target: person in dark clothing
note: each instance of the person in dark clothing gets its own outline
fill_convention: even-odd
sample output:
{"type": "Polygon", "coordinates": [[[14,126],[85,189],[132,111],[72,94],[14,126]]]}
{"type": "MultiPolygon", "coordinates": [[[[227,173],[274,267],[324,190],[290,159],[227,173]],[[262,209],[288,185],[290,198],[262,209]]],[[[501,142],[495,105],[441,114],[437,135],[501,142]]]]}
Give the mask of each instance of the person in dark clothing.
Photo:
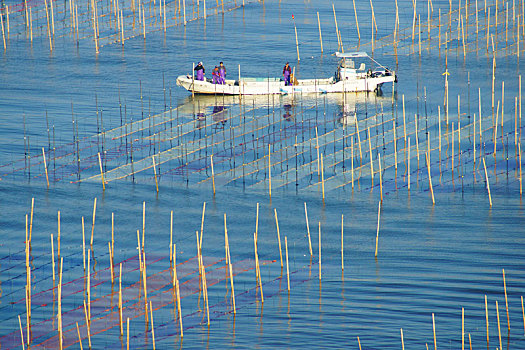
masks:
{"type": "Polygon", "coordinates": [[[225,84],[226,69],[223,63],[224,62],[220,62],[219,69],[219,84],[225,84]]]}
{"type": "Polygon", "coordinates": [[[194,70],[196,74],[196,79],[202,81],[204,81],[205,68],[203,66],[202,62],[199,62],[195,68],[194,69],[194,70]]]}
{"type": "Polygon", "coordinates": [[[287,62],[284,67],[283,70],[283,75],[285,83],[285,86],[291,85],[290,79],[292,70],[291,69],[288,62],[287,62]]]}

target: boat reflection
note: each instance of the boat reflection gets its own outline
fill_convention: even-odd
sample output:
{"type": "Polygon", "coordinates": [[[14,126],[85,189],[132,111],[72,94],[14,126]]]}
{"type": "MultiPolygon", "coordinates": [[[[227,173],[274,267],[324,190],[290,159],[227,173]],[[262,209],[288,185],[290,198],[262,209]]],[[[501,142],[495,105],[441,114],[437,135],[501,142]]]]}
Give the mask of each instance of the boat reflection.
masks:
{"type": "Polygon", "coordinates": [[[198,126],[204,126],[206,122],[213,123],[222,128],[226,124],[231,113],[235,114],[239,113],[239,106],[249,115],[247,110],[256,109],[267,109],[269,113],[280,111],[283,119],[288,122],[293,122],[297,114],[308,108],[317,109],[318,112],[325,112],[325,108],[337,106],[334,115],[338,123],[342,126],[354,125],[356,118],[359,119],[360,111],[364,105],[374,105],[391,103],[393,96],[383,96],[382,92],[377,93],[357,93],[335,94],[302,94],[238,96],[216,95],[203,95],[187,96],[179,106],[179,113],[183,115],[192,116],[194,120],[198,121],[198,126]]]}

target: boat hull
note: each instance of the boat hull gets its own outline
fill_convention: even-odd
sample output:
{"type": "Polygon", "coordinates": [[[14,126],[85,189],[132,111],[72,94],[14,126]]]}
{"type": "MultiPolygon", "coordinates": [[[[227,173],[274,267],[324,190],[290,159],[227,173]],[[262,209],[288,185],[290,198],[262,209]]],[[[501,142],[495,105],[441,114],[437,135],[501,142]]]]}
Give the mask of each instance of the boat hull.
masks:
{"type": "Polygon", "coordinates": [[[285,86],[284,81],[262,78],[261,79],[249,78],[240,81],[226,80],[226,84],[214,84],[208,81],[193,80],[192,76],[185,75],[177,77],[177,84],[189,91],[198,94],[250,95],[284,94],[303,93],[333,93],[374,91],[383,85],[381,84],[394,82],[395,76],[366,77],[358,79],[335,81],[331,78],[327,79],[314,79],[298,80],[296,84],[292,86],[285,86]]]}

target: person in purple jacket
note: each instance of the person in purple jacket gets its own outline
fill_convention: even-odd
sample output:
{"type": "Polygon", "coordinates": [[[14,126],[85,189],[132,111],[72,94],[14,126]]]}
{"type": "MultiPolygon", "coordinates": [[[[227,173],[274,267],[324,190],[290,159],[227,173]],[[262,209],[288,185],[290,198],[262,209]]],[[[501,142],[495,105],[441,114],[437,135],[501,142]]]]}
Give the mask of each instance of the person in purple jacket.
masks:
{"type": "Polygon", "coordinates": [[[219,71],[218,65],[217,67],[216,65],[212,72],[212,83],[214,84],[218,84],[220,80],[219,71]]]}
{"type": "Polygon", "coordinates": [[[219,69],[219,84],[225,84],[226,69],[223,63],[224,62],[220,62],[219,69]]]}
{"type": "Polygon", "coordinates": [[[199,62],[195,68],[194,69],[194,70],[196,74],[196,79],[202,81],[204,81],[205,68],[203,66],[202,62],[199,62]]]}
{"type": "Polygon", "coordinates": [[[285,83],[285,86],[291,85],[290,81],[291,71],[291,67],[290,67],[288,62],[287,62],[284,67],[283,70],[283,75],[285,83]]]}

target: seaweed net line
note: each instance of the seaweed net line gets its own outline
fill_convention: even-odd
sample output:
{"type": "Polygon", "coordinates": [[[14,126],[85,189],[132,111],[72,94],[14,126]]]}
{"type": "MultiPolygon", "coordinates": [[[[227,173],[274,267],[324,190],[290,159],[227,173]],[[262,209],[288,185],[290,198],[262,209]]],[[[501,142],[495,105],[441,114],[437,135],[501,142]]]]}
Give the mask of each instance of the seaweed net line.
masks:
{"type": "Polygon", "coordinates": [[[0,9],[0,13],[4,15],[4,25],[7,38],[12,36],[29,38],[31,27],[33,37],[44,37],[51,36],[52,46],[55,39],[69,36],[78,43],[83,40],[95,41],[94,21],[96,25],[96,32],[98,48],[118,43],[123,44],[127,40],[161,31],[171,27],[185,25],[189,22],[233,11],[240,8],[244,8],[245,3],[252,4],[260,1],[252,0],[222,0],[215,3],[208,1],[212,6],[204,9],[205,2],[192,0],[185,1],[185,9],[179,0],[172,0],[163,2],[152,0],[142,0],[120,1],[117,8],[116,2],[98,0],[77,3],[71,0],[67,6],[65,1],[63,6],[55,0],[44,1],[40,0],[31,0],[26,3],[15,4],[0,9]],[[9,13],[9,27],[6,21],[9,13]],[[93,3],[96,8],[93,16],[93,3]],[[31,16],[27,13],[30,8],[31,16]]]}
{"type": "MultiPolygon", "coordinates": [[[[112,293],[98,298],[91,301],[91,336],[96,335],[118,325],[118,305],[114,305],[118,297],[112,286],[112,293]]],[[[155,308],[163,307],[173,302],[172,268],[147,276],[148,300],[152,302],[155,308]]],[[[197,293],[200,289],[197,263],[195,257],[177,264],[177,272],[180,282],[181,298],[197,293]]],[[[124,317],[132,319],[144,314],[144,303],[141,299],[142,289],[142,281],[139,281],[122,289],[124,317]]],[[[31,326],[30,330],[32,342],[35,346],[54,347],[58,346],[56,335],[56,319],[52,318],[31,326]]],[[[68,311],[63,312],[62,317],[65,330],[64,335],[65,344],[78,342],[78,337],[76,333],[75,322],[82,322],[85,318],[82,305],[68,311]]],[[[205,257],[203,262],[209,270],[206,274],[209,288],[228,277],[225,266],[215,266],[224,260],[205,257]]],[[[63,284],[63,298],[71,298],[76,294],[82,295],[86,293],[86,276],[63,284]]],[[[55,303],[56,293],[57,287],[34,295],[32,302],[36,304],[46,304],[55,303]]],[[[232,264],[234,276],[253,269],[254,261],[249,259],[245,259],[232,264]]],[[[0,343],[5,349],[19,344],[19,332],[13,332],[1,338],[0,343]]],[[[111,283],[109,269],[98,272],[98,279],[93,281],[93,288],[111,283]]],[[[124,274],[138,270],[138,257],[133,257],[123,262],[124,274]]],[[[261,261],[261,264],[266,265],[275,261],[261,261]]]]}
{"type": "MultiPolygon", "coordinates": [[[[465,53],[482,53],[486,51],[487,56],[494,54],[500,57],[518,55],[518,40],[522,41],[519,36],[525,37],[525,28],[519,23],[523,21],[522,10],[523,2],[519,0],[514,8],[506,3],[497,1],[487,4],[486,8],[481,2],[476,10],[476,2],[460,3],[459,7],[453,10],[447,7],[441,12],[441,16],[433,17],[440,9],[427,9],[427,14],[420,13],[421,24],[416,20],[414,29],[412,26],[397,30],[395,35],[391,34],[351,48],[357,50],[361,49],[380,50],[385,55],[411,55],[418,54],[420,46],[422,52],[429,51],[433,48],[444,52],[447,46],[450,51],[452,44],[456,44],[457,54],[465,53]]],[[[519,51],[523,51],[525,45],[521,44],[519,51]]]]}

